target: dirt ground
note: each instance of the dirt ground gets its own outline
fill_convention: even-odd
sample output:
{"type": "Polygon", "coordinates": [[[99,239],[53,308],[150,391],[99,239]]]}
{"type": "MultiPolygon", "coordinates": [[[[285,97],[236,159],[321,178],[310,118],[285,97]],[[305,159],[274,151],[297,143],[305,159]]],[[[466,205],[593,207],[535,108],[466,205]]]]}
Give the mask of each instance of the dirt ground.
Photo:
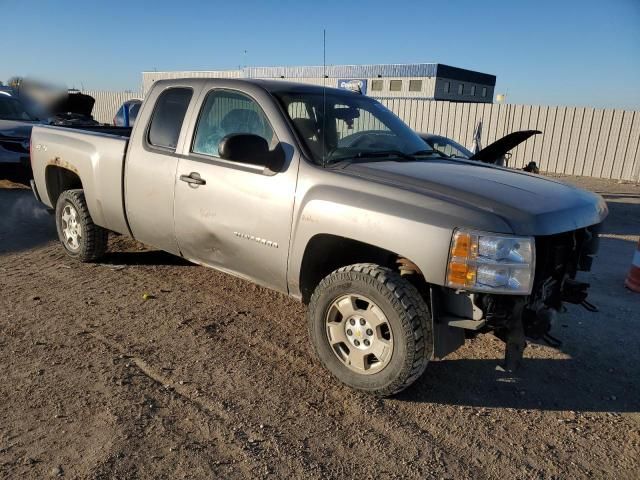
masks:
{"type": "Polygon", "coordinates": [[[598,314],[570,305],[553,333],[564,342],[560,349],[530,343],[524,367],[514,376],[495,370],[503,355],[503,344],[491,335],[479,335],[450,357],[431,363],[417,384],[392,399],[376,400],[337,384],[311,355],[302,305],[282,295],[144,247],[121,237],[112,237],[108,257],[100,264],[80,264],[66,257],[56,240],[54,221],[27,191],[8,181],[0,181],[0,323],[0,477],[5,478],[204,478],[423,478],[446,479],[520,478],[524,479],[639,478],[640,466],[640,296],[622,287],[640,232],[640,185],[566,177],[568,181],[603,194],[611,210],[594,271],[581,277],[593,285],[590,300],[601,309],[598,314]]]}

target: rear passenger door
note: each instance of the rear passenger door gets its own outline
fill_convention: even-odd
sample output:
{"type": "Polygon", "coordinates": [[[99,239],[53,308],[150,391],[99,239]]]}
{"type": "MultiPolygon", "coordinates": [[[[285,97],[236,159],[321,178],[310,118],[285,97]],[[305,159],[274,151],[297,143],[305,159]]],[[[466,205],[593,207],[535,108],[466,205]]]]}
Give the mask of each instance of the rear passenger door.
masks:
{"type": "Polygon", "coordinates": [[[176,150],[183,139],[181,132],[191,101],[197,94],[192,87],[171,86],[164,89],[159,88],[152,90],[133,132],[125,167],[125,206],[130,229],[137,240],[175,254],[180,254],[174,232],[174,190],[178,161],[176,150]]]}
{"type": "Polygon", "coordinates": [[[290,132],[284,126],[282,116],[274,113],[268,116],[263,108],[275,108],[267,93],[258,91],[250,93],[229,89],[219,88],[203,92],[201,101],[189,132],[190,142],[185,142],[183,154],[178,165],[175,204],[175,228],[181,253],[187,258],[252,280],[263,285],[283,291],[287,291],[286,272],[298,164],[292,160],[293,150],[288,146],[284,168],[277,172],[268,171],[263,166],[220,159],[217,144],[227,135],[237,133],[255,134],[264,138],[272,151],[278,145],[291,145],[290,132]],[[261,94],[264,98],[262,102],[257,101],[261,94]],[[193,184],[194,178],[201,179],[193,184]]]}

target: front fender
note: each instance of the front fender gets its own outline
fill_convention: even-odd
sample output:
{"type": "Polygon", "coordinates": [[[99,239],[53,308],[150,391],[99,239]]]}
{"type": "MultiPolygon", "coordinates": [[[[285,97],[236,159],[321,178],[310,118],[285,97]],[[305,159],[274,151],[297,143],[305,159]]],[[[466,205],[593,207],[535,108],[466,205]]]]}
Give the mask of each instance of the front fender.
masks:
{"type": "Polygon", "coordinates": [[[452,231],[457,227],[469,227],[491,231],[509,231],[509,226],[496,215],[480,215],[461,206],[441,199],[354,177],[327,169],[319,169],[306,165],[307,172],[302,173],[299,181],[296,206],[292,224],[292,239],[288,273],[290,294],[296,297],[300,296],[299,278],[306,247],[313,237],[320,234],[328,234],[358,241],[393,252],[412,261],[419,267],[427,282],[438,285],[444,285],[452,231]]]}

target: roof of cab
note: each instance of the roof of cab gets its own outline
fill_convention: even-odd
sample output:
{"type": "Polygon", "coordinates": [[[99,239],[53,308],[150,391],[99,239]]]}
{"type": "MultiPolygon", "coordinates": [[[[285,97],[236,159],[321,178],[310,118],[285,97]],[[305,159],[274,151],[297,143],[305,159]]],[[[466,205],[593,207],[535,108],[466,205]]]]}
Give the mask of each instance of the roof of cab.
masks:
{"type": "Polygon", "coordinates": [[[269,92],[276,93],[282,92],[320,94],[324,92],[333,94],[361,96],[360,94],[346,89],[342,89],[331,87],[324,87],[320,85],[309,84],[279,80],[248,79],[209,78],[180,78],[178,79],[168,79],[158,80],[153,84],[168,86],[172,85],[181,86],[188,84],[219,83],[228,86],[238,85],[238,87],[249,84],[258,86],[269,92]]]}

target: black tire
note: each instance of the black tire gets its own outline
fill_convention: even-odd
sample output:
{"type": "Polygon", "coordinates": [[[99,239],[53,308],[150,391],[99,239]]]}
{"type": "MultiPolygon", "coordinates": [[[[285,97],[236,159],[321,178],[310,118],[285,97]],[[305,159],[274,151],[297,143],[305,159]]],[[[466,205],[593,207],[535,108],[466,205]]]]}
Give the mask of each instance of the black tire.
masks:
{"type": "Polygon", "coordinates": [[[107,250],[108,230],[94,224],[87,207],[84,194],[82,189],[66,190],[60,195],[56,204],[55,218],[58,236],[68,255],[83,262],[91,262],[97,260],[103,256],[107,250]],[[78,237],[76,248],[69,242],[64,232],[64,228],[63,213],[68,205],[76,211],[77,224],[81,233],[78,237]]]}
{"type": "Polygon", "coordinates": [[[341,382],[353,388],[379,396],[388,396],[403,390],[421,376],[433,354],[433,328],[431,316],[423,298],[414,286],[393,270],[374,264],[355,264],[338,269],[323,279],[313,293],[308,310],[308,323],[309,333],[317,355],[324,366],[341,382]],[[341,361],[331,345],[327,333],[327,317],[332,304],[345,295],[363,296],[371,300],[384,314],[393,333],[392,341],[393,347],[392,354],[386,365],[379,372],[367,374],[355,372],[341,361]]]}

